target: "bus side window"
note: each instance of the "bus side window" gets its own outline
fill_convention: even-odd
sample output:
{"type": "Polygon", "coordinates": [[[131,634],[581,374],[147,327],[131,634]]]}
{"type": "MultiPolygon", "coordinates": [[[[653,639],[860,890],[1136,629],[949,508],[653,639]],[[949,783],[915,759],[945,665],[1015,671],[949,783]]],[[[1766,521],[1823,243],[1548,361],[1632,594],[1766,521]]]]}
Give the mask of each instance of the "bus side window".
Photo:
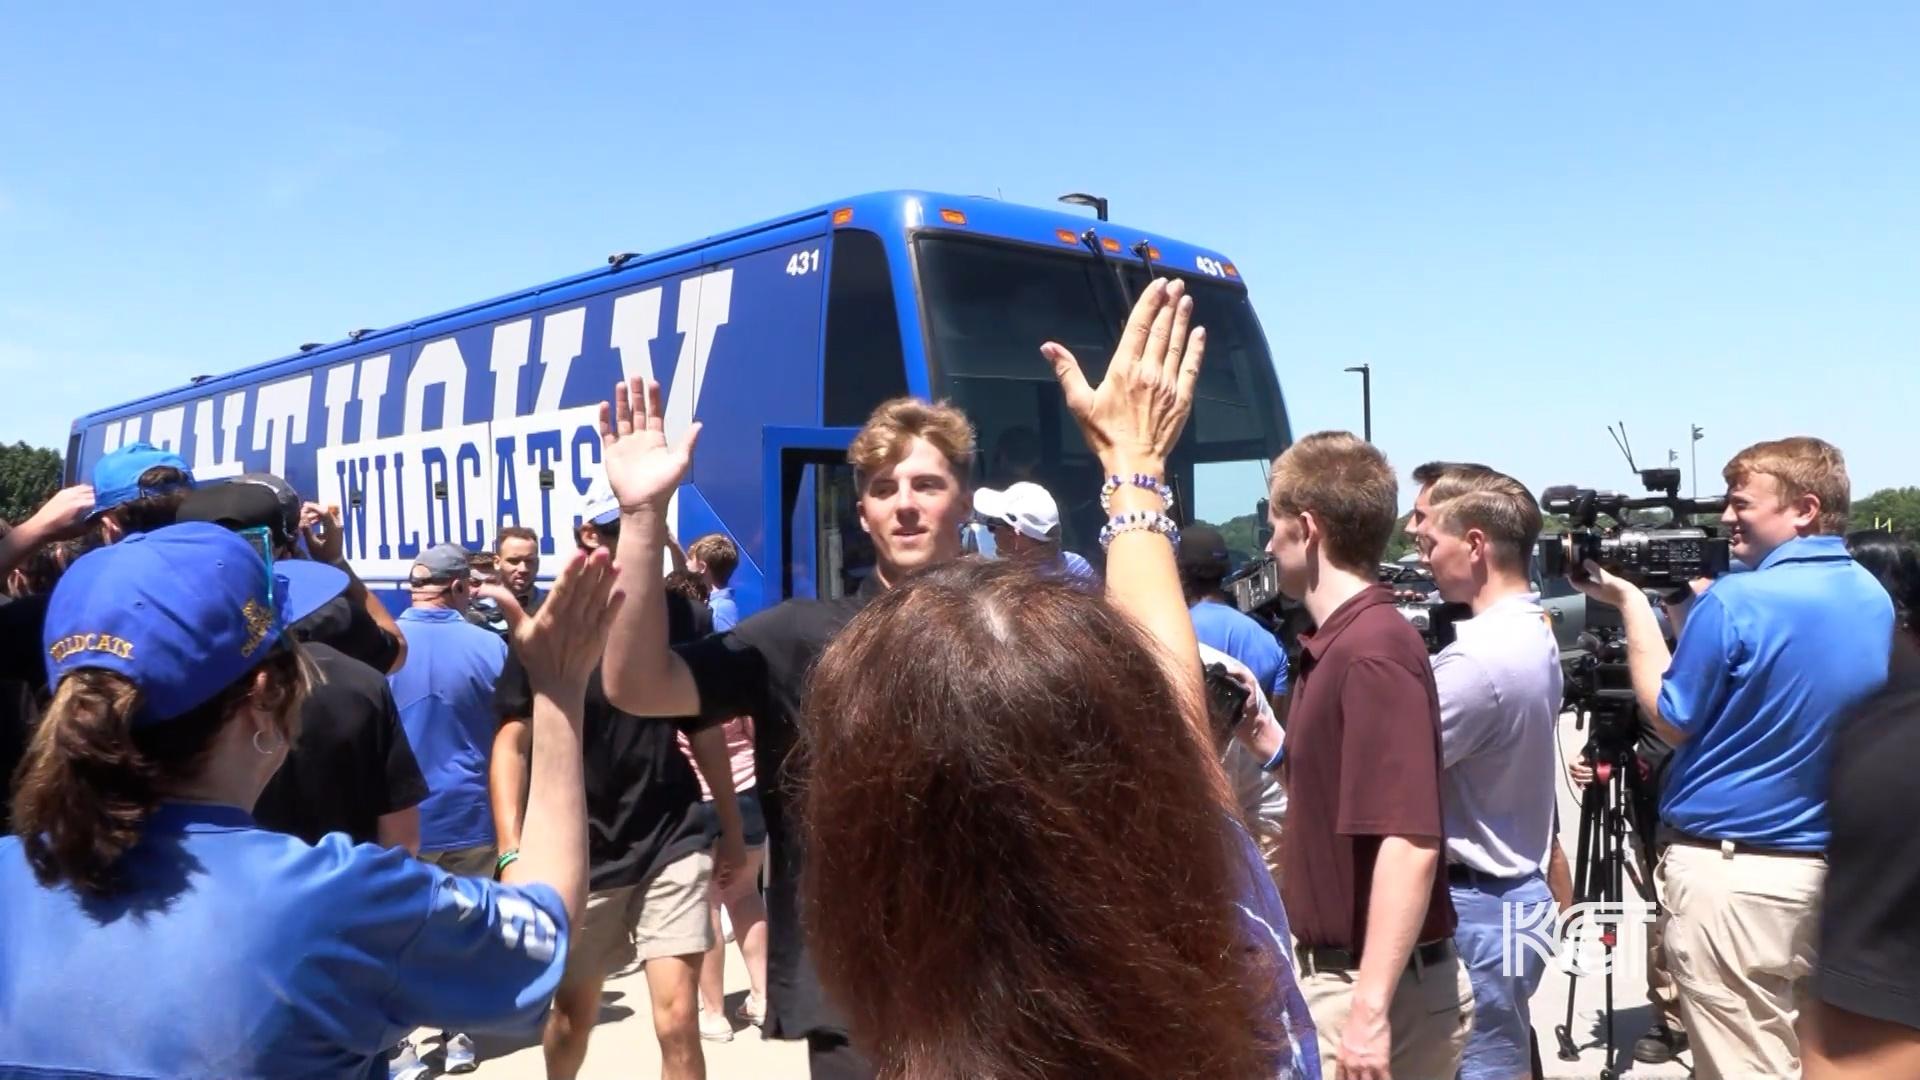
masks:
{"type": "Polygon", "coordinates": [[[908,393],[895,297],[883,244],[878,236],[865,230],[841,229],[834,234],[825,343],[822,424],[859,427],[879,403],[908,393]]]}

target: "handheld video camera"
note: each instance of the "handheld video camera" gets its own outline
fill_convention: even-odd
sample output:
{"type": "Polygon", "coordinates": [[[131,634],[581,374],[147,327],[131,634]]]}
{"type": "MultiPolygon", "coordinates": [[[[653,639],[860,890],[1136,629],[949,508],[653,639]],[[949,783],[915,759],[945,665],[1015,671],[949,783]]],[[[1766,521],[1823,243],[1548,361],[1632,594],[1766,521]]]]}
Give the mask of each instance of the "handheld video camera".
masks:
{"type": "Polygon", "coordinates": [[[1679,497],[1680,471],[1669,467],[1638,471],[1647,490],[1656,494],[1640,498],[1572,486],[1554,486],[1541,493],[1542,510],[1567,516],[1570,527],[1564,534],[1541,537],[1538,550],[1542,575],[1585,579],[1584,564],[1590,560],[1642,588],[1669,590],[1685,586],[1692,579],[1717,577],[1729,571],[1730,542],[1714,528],[1684,524],[1697,515],[1722,513],[1725,499],[1690,499],[1679,497]],[[1629,511],[1669,510],[1673,525],[1656,528],[1635,526],[1626,519],[1629,511]],[[1612,522],[1607,528],[1596,524],[1602,515],[1612,522]]]}

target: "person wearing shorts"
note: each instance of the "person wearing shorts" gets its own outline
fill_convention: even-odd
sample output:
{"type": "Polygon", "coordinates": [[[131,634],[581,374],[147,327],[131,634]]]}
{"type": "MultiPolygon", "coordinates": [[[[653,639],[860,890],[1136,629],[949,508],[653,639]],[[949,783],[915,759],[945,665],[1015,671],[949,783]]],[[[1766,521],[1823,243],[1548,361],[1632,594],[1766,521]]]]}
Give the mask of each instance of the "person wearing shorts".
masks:
{"type": "MultiPolygon", "coordinates": [[[[708,908],[717,854],[737,868],[744,858],[725,744],[719,726],[691,718],[669,721],[635,718],[609,704],[597,671],[588,684],[582,734],[586,806],[589,823],[590,898],[578,924],[544,1040],[548,1077],[569,1079],[581,1072],[606,977],[638,961],[644,967],[662,1059],[662,1080],[705,1076],[697,1013],[697,983],[702,958],[715,941],[708,908]],[[687,733],[701,772],[716,791],[716,809],[703,806],[701,784],[675,739],[687,733]]],[[[510,652],[496,693],[495,711],[501,722],[494,744],[490,791],[503,860],[510,858],[520,832],[531,732],[531,699],[522,667],[510,652]]],[[[711,631],[706,610],[674,597],[669,609],[675,639],[711,631]]]]}
{"type": "MultiPolygon", "coordinates": [[[[725,1005],[725,936],[722,932],[721,914],[723,906],[731,926],[731,940],[738,946],[749,975],[750,994],[741,1007],[741,1018],[758,1027],[765,1017],[768,924],[765,902],[756,885],[766,856],[768,833],[756,790],[754,723],[748,715],[725,722],[723,729],[741,817],[747,858],[741,874],[748,884],[724,901],[718,888],[710,891],[709,912],[716,939],[703,960],[700,975],[700,1029],[703,1040],[729,1042],[735,1031],[725,1005]]],[[[682,736],[681,749],[691,757],[691,744],[682,736]]]]}

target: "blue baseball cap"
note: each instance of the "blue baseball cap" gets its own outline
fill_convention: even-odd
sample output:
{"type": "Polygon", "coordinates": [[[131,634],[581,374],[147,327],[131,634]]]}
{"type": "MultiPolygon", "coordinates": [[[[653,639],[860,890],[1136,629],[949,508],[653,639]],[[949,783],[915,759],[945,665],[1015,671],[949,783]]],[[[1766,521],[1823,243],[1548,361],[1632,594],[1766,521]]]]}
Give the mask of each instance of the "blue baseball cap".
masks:
{"type": "Polygon", "coordinates": [[[43,629],[50,687],[77,669],[103,669],[125,677],[141,691],[145,703],[132,722],[138,726],[174,719],[207,702],[262,662],[286,629],[347,590],[348,578],[335,568],[301,559],[274,562],[272,591],[268,590],[267,565],[246,538],[213,523],[195,522],[172,525],[89,553],[73,563],[51,596],[43,629]]]}
{"type": "Polygon", "coordinates": [[[143,442],[124,446],[104,456],[94,466],[92,482],[95,492],[94,516],[133,500],[166,493],[180,485],[165,485],[153,488],[142,487],[140,477],[149,470],[158,467],[172,467],[186,475],[185,486],[192,489],[194,481],[187,463],[178,455],[143,442]]]}

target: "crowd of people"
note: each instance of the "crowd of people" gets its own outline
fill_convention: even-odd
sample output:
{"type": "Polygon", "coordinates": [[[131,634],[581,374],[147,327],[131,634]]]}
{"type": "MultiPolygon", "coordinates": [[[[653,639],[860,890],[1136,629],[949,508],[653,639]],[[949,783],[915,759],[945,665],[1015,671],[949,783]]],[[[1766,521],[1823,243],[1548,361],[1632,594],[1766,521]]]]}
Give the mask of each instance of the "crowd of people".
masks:
{"type": "MultiPolygon", "coordinates": [[[[0,736],[12,835],[0,843],[0,1073],[54,1076],[420,1076],[475,1068],[480,1032],[539,1035],[550,1077],[580,1073],[610,972],[640,964],[668,1080],[706,1076],[703,1046],[748,1026],[805,1043],[814,1078],[1520,1077],[1537,1072],[1529,1006],[1546,961],[1509,943],[1515,910],[1574,903],[1555,813],[1562,659],[1528,570],[1543,515],[1523,484],[1483,464],[1423,465],[1408,529],[1443,598],[1471,609],[1434,656],[1376,576],[1398,518],[1400,486],[1381,451],[1347,432],[1302,437],[1272,464],[1269,550],[1281,588],[1312,623],[1291,650],[1224,591],[1233,562],[1218,530],[1179,520],[1168,472],[1206,349],[1180,282],[1145,289],[1097,386],[1064,347],[1039,345],[1104,476],[1100,568],[1062,546],[1055,496],[1032,480],[974,489],[974,426],[951,405],[901,398],[878,406],[847,452],[875,565],[855,596],[785,602],[742,618],[729,588],[741,552],[722,534],[677,546],[666,509],[695,457],[699,427],[669,441],[657,384],[623,382],[601,411],[603,477],[546,592],[537,534],[508,525],[487,554],[445,544],[419,553],[396,618],[343,559],[341,520],[271,475],[197,484],[183,460],[144,444],[120,449],[0,540],[11,600],[0,607],[0,736]],[[750,977],[736,1021],[723,982],[729,936],[750,977]]],[[[1907,541],[1846,533],[1849,481],[1838,449],[1800,436],[1747,448],[1726,465],[1732,550],[1744,571],[1656,599],[1595,563],[1579,568],[1579,587],[1622,614],[1633,690],[1651,736],[1666,745],[1653,849],[1666,994],[1655,1049],[1690,1052],[1697,1077],[1920,1074],[1920,865],[1906,824],[1920,809],[1907,775],[1920,764],[1919,565],[1907,541]]]]}

